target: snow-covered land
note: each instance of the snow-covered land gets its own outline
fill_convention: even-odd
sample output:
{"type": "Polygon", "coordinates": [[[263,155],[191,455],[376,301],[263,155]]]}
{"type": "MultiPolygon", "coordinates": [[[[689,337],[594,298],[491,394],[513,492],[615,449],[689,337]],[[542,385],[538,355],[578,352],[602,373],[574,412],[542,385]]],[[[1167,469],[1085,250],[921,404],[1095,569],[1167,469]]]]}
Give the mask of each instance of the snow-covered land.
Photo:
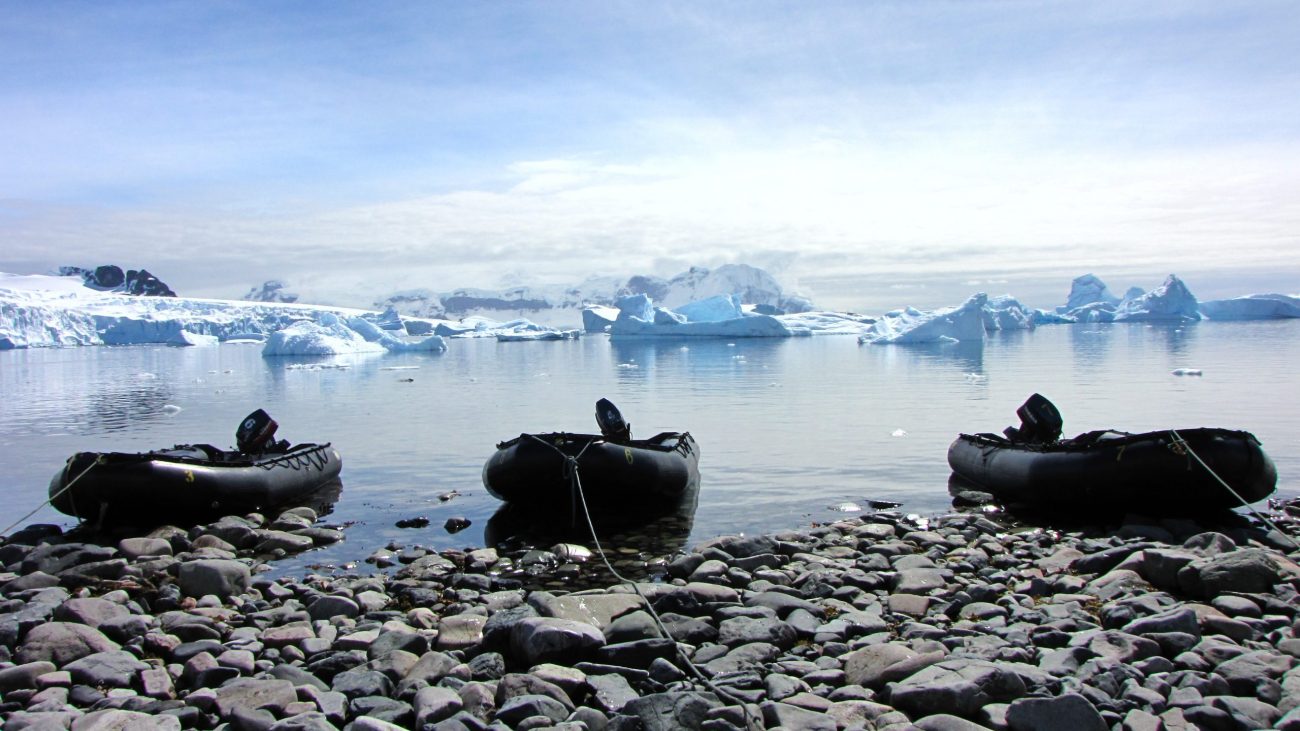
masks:
{"type": "MultiPolygon", "coordinates": [[[[410,317],[392,303],[379,312],[329,306],[132,295],[91,282],[81,270],[69,276],[0,274],[0,349],[86,345],[163,344],[181,346],[209,345],[226,341],[262,341],[266,356],[414,351],[435,352],[448,348],[448,339],[488,337],[507,342],[576,339],[579,329],[544,326],[520,317],[500,321],[480,315],[454,320],[410,317]]],[[[1038,325],[1102,322],[1193,322],[1203,317],[1218,320],[1300,317],[1300,296],[1264,294],[1199,303],[1184,283],[1172,274],[1158,288],[1145,292],[1130,287],[1124,298],[1115,298],[1099,278],[1087,275],[1074,280],[1067,304],[1053,312],[1029,308],[1011,296],[990,297],[978,293],[959,306],[929,311],[906,307],[875,318],[848,313],[810,311],[784,314],[773,304],[749,303],[741,292],[711,295],[667,308],[644,292],[622,296],[616,309],[596,304],[568,311],[572,321],[581,318],[585,332],[608,332],[615,338],[664,337],[785,337],[818,334],[854,335],[868,344],[899,344],[982,340],[989,331],[1033,328],[1038,325]]],[[[696,269],[680,280],[696,293],[721,284],[696,269]]],[[[734,267],[726,282],[751,268],[734,267]]],[[[767,281],[756,274],[753,284],[767,281]]]]}

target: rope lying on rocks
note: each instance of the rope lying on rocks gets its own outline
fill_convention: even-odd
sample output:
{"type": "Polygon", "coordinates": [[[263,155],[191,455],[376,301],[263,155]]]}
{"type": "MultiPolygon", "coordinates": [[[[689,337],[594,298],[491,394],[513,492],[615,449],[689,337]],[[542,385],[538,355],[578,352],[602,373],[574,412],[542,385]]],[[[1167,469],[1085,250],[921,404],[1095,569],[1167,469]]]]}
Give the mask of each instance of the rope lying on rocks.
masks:
{"type": "Polygon", "coordinates": [[[95,467],[102,463],[104,459],[102,455],[97,458],[79,474],[65,486],[53,494],[46,500],[3,530],[0,530],[0,535],[7,535],[14,528],[25,521],[37,512],[48,505],[54,500],[72,488],[74,484],[88,473],[95,467]]]}
{"type": "Polygon", "coordinates": [[[533,435],[528,435],[539,442],[555,450],[565,460],[564,471],[569,478],[572,494],[577,497],[574,501],[574,512],[580,504],[596,551],[607,570],[618,580],[630,586],[642,601],[661,635],[672,642],[680,660],[700,682],[717,695],[739,705],[750,731],[760,731],[765,727],[760,719],[755,717],[748,703],[742,699],[721,689],[708,678],[685,653],[680,643],[672,637],[649,599],[641,590],[638,583],[618,573],[609,560],[601,544],[587,504],[580,477],[579,460],[588,448],[598,440],[592,440],[575,456],[568,455],[557,447],[533,435]]]}
{"type": "Polygon", "coordinates": [[[1257,518],[1269,526],[1272,530],[1285,537],[1296,549],[1300,551],[1300,543],[1288,533],[1282,530],[1266,516],[1258,511],[1212,469],[1175,430],[1170,430],[1173,441],[1172,446],[1185,451],[1221,485],[1257,518]]]}

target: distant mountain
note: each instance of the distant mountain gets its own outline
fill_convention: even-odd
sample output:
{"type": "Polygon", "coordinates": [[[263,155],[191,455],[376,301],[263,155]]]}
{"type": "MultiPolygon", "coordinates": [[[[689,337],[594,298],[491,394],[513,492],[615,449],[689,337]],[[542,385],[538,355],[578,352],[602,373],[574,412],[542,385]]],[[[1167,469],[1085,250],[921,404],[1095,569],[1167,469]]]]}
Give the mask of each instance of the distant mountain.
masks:
{"type": "Polygon", "coordinates": [[[612,305],[620,297],[632,294],[647,294],[656,304],[671,308],[717,295],[739,294],[743,304],[759,305],[771,314],[808,312],[815,309],[811,301],[804,297],[785,293],[773,277],[763,270],[747,265],[724,265],[712,270],[701,267],[694,267],[669,279],[638,274],[625,280],[609,277],[591,278],[578,285],[543,287],[518,286],[500,290],[460,289],[439,293],[424,289],[406,290],[394,293],[373,303],[376,309],[392,308],[405,316],[451,319],[486,313],[542,313],[553,310],[578,309],[586,305],[612,305]]]}
{"type": "Polygon", "coordinates": [[[81,276],[88,287],[102,291],[109,291],[133,295],[146,296],[177,297],[176,293],[164,283],[146,270],[123,270],[115,265],[104,265],[91,269],[75,266],[62,266],[57,271],[58,276],[81,276]]]}
{"type": "Polygon", "coordinates": [[[279,280],[268,280],[259,287],[253,287],[241,299],[247,301],[281,303],[294,303],[298,301],[299,294],[286,290],[286,284],[279,280]]]}

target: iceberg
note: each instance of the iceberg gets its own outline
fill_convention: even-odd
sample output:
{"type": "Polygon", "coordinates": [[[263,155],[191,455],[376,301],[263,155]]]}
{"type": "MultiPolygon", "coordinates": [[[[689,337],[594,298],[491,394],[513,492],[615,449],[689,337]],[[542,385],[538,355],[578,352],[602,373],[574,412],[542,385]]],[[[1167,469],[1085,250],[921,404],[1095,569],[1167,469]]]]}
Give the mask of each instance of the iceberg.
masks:
{"type": "Polygon", "coordinates": [[[271,334],[263,346],[262,357],[291,356],[318,356],[383,352],[384,348],[377,342],[368,341],[359,333],[343,325],[341,321],[335,318],[322,318],[322,322],[302,321],[271,334]]]}
{"type": "Polygon", "coordinates": [[[1294,318],[1300,318],[1300,296],[1291,296],[1280,294],[1254,294],[1235,298],[1200,302],[1200,314],[1212,320],[1248,320],[1294,318]]]}
{"type": "Polygon", "coordinates": [[[1078,308],[1089,306],[1099,303],[1109,305],[1112,309],[1120,304],[1121,299],[1112,294],[1102,280],[1090,273],[1075,278],[1072,282],[1067,302],[1062,308],[1058,308],[1058,312],[1067,313],[1078,308]]]}
{"type": "Polygon", "coordinates": [[[988,300],[981,310],[985,331],[992,332],[1006,330],[1013,330],[1032,329],[1035,325],[1035,312],[1021,304],[1017,299],[1010,295],[1002,295],[988,300]]]}
{"type": "Polygon", "coordinates": [[[734,295],[722,297],[730,304],[725,304],[716,297],[685,305],[682,309],[698,318],[693,320],[684,314],[653,305],[651,298],[644,293],[622,297],[618,301],[619,314],[609,331],[612,338],[661,337],[788,337],[796,334],[780,320],[773,316],[744,312],[739,305],[739,298],[734,295]]]}
{"type": "Polygon", "coordinates": [[[1198,302],[1195,297],[1177,276],[1170,274],[1161,286],[1136,298],[1125,300],[1116,309],[1114,318],[1116,322],[1128,321],[1133,322],[1172,322],[1197,321],[1201,319],[1198,302]]]}
{"type": "Polygon", "coordinates": [[[876,322],[876,318],[856,314],[825,311],[811,311],[775,316],[796,335],[863,335],[870,332],[872,325],[876,322]]]}
{"type": "Polygon", "coordinates": [[[552,341],[557,340],[578,340],[581,331],[576,329],[568,330],[561,330],[547,329],[549,330],[510,332],[497,332],[496,339],[500,342],[552,341]]]}
{"type": "Polygon", "coordinates": [[[892,311],[873,324],[870,332],[859,337],[859,344],[912,344],[957,341],[983,341],[985,335],[984,308],[988,301],[986,293],[977,293],[960,306],[943,309],[927,313],[914,308],[892,311]]]}
{"type": "Polygon", "coordinates": [[[619,312],[617,308],[600,305],[586,305],[581,311],[583,329],[589,333],[606,333],[616,319],[619,312]]]}

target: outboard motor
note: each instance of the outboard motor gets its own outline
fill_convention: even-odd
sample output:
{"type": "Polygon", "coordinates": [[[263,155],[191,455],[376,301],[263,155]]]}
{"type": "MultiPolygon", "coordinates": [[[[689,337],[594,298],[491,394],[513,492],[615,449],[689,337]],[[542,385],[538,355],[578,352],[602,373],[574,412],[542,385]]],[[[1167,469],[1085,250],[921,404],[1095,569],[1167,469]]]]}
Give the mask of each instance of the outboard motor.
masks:
{"type": "Polygon", "coordinates": [[[1016,411],[1021,420],[1020,428],[1008,427],[1003,432],[1013,442],[1035,444],[1050,444],[1058,441],[1062,432],[1063,420],[1057,407],[1040,394],[1035,393],[1022,405],[1016,411]]]}
{"type": "Polygon", "coordinates": [[[263,452],[276,444],[273,438],[278,428],[277,422],[264,410],[258,409],[247,416],[241,423],[236,432],[236,444],[239,451],[245,454],[255,454],[263,452]]]}
{"type": "Polygon", "coordinates": [[[617,407],[607,399],[602,398],[596,404],[596,417],[602,436],[611,441],[627,441],[631,439],[630,432],[630,424],[625,421],[617,407]]]}

